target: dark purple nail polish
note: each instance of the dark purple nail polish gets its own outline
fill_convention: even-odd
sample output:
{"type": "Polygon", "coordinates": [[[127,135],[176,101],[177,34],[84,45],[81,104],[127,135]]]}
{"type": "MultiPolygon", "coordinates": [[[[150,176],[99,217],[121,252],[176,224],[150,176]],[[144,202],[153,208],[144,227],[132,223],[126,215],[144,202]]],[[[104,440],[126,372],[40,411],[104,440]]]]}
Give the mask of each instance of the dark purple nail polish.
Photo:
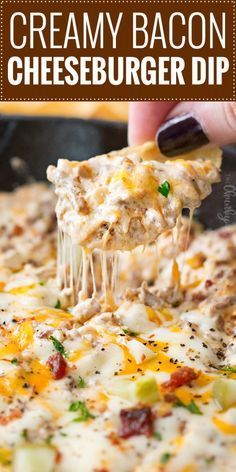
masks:
{"type": "Polygon", "coordinates": [[[207,144],[209,141],[202,128],[200,123],[198,122],[196,118],[190,115],[186,114],[187,115],[178,116],[171,119],[165,122],[160,128],[157,134],[157,141],[161,152],[168,157],[174,157],[178,155],[183,153],[183,154],[207,144]]]}

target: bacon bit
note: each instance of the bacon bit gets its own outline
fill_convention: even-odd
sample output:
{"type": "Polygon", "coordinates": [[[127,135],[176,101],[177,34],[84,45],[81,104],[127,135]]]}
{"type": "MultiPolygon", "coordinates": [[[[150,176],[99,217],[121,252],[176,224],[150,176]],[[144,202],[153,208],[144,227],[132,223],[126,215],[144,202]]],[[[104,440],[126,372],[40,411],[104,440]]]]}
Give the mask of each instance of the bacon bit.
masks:
{"type": "Polygon", "coordinates": [[[226,230],[223,230],[219,232],[219,234],[220,238],[224,239],[228,239],[230,238],[232,234],[231,232],[226,230]]]}
{"type": "Polygon", "coordinates": [[[209,279],[205,281],[205,288],[208,288],[212,286],[213,284],[212,280],[209,279]]]}
{"type": "Polygon", "coordinates": [[[162,386],[166,389],[170,391],[174,391],[175,389],[184,385],[188,385],[192,382],[191,381],[195,380],[198,376],[192,368],[185,366],[187,367],[183,367],[172,373],[169,381],[163,383],[162,386]]]}
{"type": "Polygon", "coordinates": [[[132,436],[145,434],[148,437],[152,435],[154,430],[153,425],[153,416],[150,407],[140,407],[142,408],[137,408],[123,409],[120,411],[121,427],[119,432],[119,436],[123,438],[128,438],[132,436]]]}
{"type": "Polygon", "coordinates": [[[48,364],[51,370],[53,378],[56,380],[59,380],[63,378],[66,374],[67,368],[67,364],[64,358],[60,352],[58,352],[55,354],[50,356],[48,360],[48,364]]]}
{"type": "Polygon", "coordinates": [[[55,460],[56,464],[59,464],[60,463],[62,459],[62,455],[60,451],[56,450],[56,456],[55,460]]]}
{"type": "Polygon", "coordinates": [[[18,236],[22,235],[24,231],[22,227],[18,225],[15,225],[13,229],[12,228],[11,236],[18,236]]]}
{"type": "Polygon", "coordinates": [[[14,409],[9,415],[5,416],[0,416],[0,425],[4,426],[9,424],[12,421],[21,418],[23,413],[22,412],[20,409],[14,409]]]}
{"type": "Polygon", "coordinates": [[[177,400],[178,399],[176,395],[172,393],[168,393],[164,395],[164,400],[168,403],[175,403],[177,400]]]}

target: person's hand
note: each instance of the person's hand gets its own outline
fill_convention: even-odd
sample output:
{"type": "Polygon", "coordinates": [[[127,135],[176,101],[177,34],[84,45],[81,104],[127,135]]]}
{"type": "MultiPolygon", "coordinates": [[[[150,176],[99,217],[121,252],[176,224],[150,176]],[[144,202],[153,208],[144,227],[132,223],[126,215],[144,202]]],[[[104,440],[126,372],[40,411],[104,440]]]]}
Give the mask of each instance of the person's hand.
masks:
{"type": "Polygon", "coordinates": [[[134,145],[141,144],[147,141],[156,139],[162,153],[169,157],[173,157],[177,155],[200,147],[209,143],[213,145],[223,145],[236,142],[236,102],[208,102],[204,101],[194,102],[141,102],[131,102],[129,112],[129,144],[134,145]]]}

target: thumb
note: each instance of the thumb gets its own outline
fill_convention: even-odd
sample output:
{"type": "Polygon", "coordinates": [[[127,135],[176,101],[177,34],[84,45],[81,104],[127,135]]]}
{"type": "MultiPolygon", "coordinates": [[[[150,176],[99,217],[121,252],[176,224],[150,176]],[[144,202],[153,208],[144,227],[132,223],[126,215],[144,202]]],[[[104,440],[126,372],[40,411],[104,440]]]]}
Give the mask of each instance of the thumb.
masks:
{"type": "Polygon", "coordinates": [[[206,102],[182,102],[177,104],[168,115],[165,122],[160,126],[157,135],[158,144],[162,153],[170,158],[178,155],[198,148],[209,143],[216,145],[223,145],[236,142],[236,102],[206,102]]]}

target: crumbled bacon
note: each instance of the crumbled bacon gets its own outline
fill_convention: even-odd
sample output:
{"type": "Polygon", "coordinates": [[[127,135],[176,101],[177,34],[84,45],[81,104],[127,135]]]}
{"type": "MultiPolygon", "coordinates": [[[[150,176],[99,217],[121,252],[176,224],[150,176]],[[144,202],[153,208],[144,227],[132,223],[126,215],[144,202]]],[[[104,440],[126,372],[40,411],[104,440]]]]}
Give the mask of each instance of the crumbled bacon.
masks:
{"type": "Polygon", "coordinates": [[[213,284],[212,280],[208,279],[205,281],[205,288],[208,288],[212,286],[213,284]]]}
{"type": "Polygon", "coordinates": [[[168,403],[175,403],[178,399],[176,395],[172,393],[168,393],[164,395],[164,400],[168,403]]]}
{"type": "Polygon", "coordinates": [[[153,433],[153,416],[150,407],[141,407],[139,408],[122,409],[120,412],[121,428],[120,426],[119,436],[123,438],[128,438],[132,436],[138,435],[142,435],[151,436],[153,433]]]}
{"type": "Polygon", "coordinates": [[[191,381],[195,380],[198,376],[192,368],[186,366],[179,369],[172,373],[169,381],[163,383],[162,385],[166,390],[173,391],[177,388],[182,386],[184,385],[188,385],[192,382],[191,381]]]}
{"type": "Polygon", "coordinates": [[[225,230],[221,230],[219,233],[220,238],[224,239],[228,239],[232,236],[232,232],[230,231],[225,230]]]}
{"type": "Polygon", "coordinates": [[[19,236],[23,234],[24,230],[22,227],[16,224],[13,228],[11,234],[11,236],[19,236]]]}
{"type": "Polygon", "coordinates": [[[50,356],[48,360],[48,364],[51,370],[53,378],[56,380],[62,379],[66,374],[67,368],[67,364],[64,358],[60,352],[58,352],[55,354],[50,356]]]}

